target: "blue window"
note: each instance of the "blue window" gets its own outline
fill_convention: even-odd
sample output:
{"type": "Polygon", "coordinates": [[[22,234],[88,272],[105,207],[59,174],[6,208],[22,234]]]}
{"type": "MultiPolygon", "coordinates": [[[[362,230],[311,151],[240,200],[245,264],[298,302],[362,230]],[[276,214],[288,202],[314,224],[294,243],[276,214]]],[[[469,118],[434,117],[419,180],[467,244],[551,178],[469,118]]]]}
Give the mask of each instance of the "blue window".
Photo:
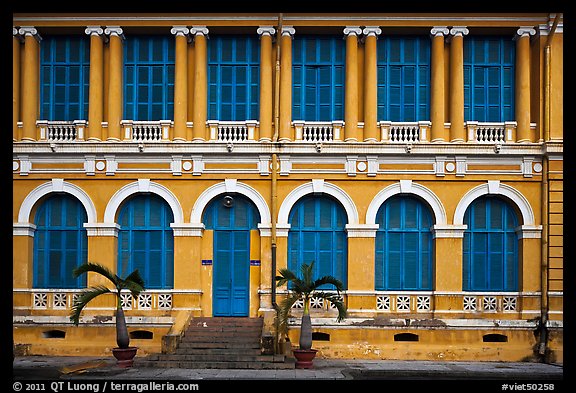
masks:
{"type": "Polygon", "coordinates": [[[214,36],[208,42],[208,115],[209,119],[228,121],[241,121],[259,119],[259,81],[260,45],[257,37],[247,36],[214,36]]]}
{"type": "Polygon", "coordinates": [[[138,269],[148,289],[169,289],[173,287],[173,270],[174,248],[173,233],[170,225],[173,221],[173,214],[168,204],[157,195],[144,193],[132,197],[122,205],[118,217],[120,228],[118,238],[118,272],[122,277],[138,269]]]}
{"type": "Polygon", "coordinates": [[[203,219],[206,229],[213,230],[213,285],[212,289],[213,309],[213,316],[248,316],[249,312],[250,286],[250,230],[257,230],[257,225],[260,219],[256,206],[248,199],[241,195],[221,195],[210,202],[205,211],[203,219]],[[231,205],[226,203],[226,198],[233,197],[231,205]]]}
{"type": "Polygon", "coordinates": [[[33,288],[82,288],[87,284],[85,275],[77,278],[73,278],[73,270],[82,264],[87,262],[87,234],[83,224],[88,221],[85,209],[77,199],[67,194],[53,194],[41,203],[36,213],[34,223],[36,227],[34,239],[33,288]]]}
{"type": "Polygon", "coordinates": [[[87,119],[88,115],[89,86],[90,44],[89,38],[82,36],[44,36],[40,46],[40,118],[51,121],[69,121],[83,119],[87,119]]]}
{"type": "Polygon", "coordinates": [[[431,228],[433,224],[432,216],[427,206],[416,197],[398,195],[390,198],[381,206],[377,214],[376,221],[379,226],[376,235],[375,278],[375,290],[431,290],[433,285],[432,281],[433,267],[433,248],[431,228]]]}
{"type": "Polygon", "coordinates": [[[297,120],[314,121],[325,121],[342,120],[344,115],[345,43],[342,37],[322,36],[295,36],[293,44],[293,101],[292,118],[297,120]]]}
{"type": "Polygon", "coordinates": [[[464,223],[468,227],[464,233],[463,250],[463,291],[518,291],[518,237],[514,229],[518,226],[517,215],[511,206],[506,202],[496,197],[490,196],[484,196],[473,202],[468,208],[464,217],[464,223]]]}
{"type": "Polygon", "coordinates": [[[146,121],[168,119],[173,119],[175,45],[173,36],[167,36],[142,35],[143,36],[128,36],[124,45],[124,118],[133,120],[146,121]]]}
{"type": "Polygon", "coordinates": [[[515,120],[514,106],[515,52],[515,45],[509,37],[485,36],[487,37],[474,36],[464,39],[464,68],[465,120],[485,122],[501,122],[515,120]]]}
{"type": "Polygon", "coordinates": [[[403,36],[389,36],[378,39],[377,52],[377,71],[378,85],[377,89],[378,111],[377,115],[379,120],[402,122],[409,122],[429,120],[430,88],[430,41],[429,37],[403,36]]]}
{"type": "Polygon", "coordinates": [[[343,283],[346,289],[347,283],[347,239],[345,229],[347,219],[343,208],[338,202],[330,197],[311,195],[303,198],[294,205],[290,213],[289,220],[291,226],[288,236],[288,269],[299,273],[303,263],[309,264],[314,261],[315,265],[314,275],[318,278],[325,275],[332,275],[343,283]]]}

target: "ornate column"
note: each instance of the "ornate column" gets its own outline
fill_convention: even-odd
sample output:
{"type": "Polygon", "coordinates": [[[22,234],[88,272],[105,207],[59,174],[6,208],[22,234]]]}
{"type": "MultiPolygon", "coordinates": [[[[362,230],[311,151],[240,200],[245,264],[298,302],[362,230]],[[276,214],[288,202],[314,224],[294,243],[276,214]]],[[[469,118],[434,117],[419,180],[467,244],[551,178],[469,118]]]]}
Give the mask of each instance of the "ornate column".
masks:
{"type": "Polygon", "coordinates": [[[17,28],[13,27],[13,96],[13,141],[18,141],[18,124],[20,112],[20,55],[21,45],[22,39],[17,28]]]}
{"type": "Polygon", "coordinates": [[[115,26],[107,26],[104,33],[109,36],[110,41],[109,46],[110,57],[109,62],[108,110],[108,135],[107,140],[112,141],[120,141],[121,137],[121,122],[123,114],[123,41],[124,37],[122,28],[115,26]]]}
{"type": "Polygon", "coordinates": [[[272,87],[272,35],[275,34],[275,30],[272,26],[258,27],[257,32],[260,36],[261,47],[260,54],[260,111],[259,115],[260,131],[259,141],[272,141],[272,104],[273,100],[272,87]]]}
{"type": "Polygon", "coordinates": [[[364,141],[374,142],[378,141],[377,114],[377,36],[381,34],[381,29],[376,26],[367,26],[362,30],[365,37],[364,85],[364,141]]]}
{"type": "Polygon", "coordinates": [[[449,31],[452,36],[450,47],[450,120],[451,124],[450,131],[450,142],[464,142],[466,139],[466,134],[464,126],[464,89],[463,66],[463,36],[468,34],[469,30],[466,27],[456,26],[449,31]]]}
{"type": "Polygon", "coordinates": [[[90,35],[90,58],[89,103],[88,124],[87,141],[94,140],[99,142],[102,138],[103,102],[104,83],[103,82],[103,70],[104,66],[103,59],[104,47],[102,37],[104,30],[99,26],[88,26],[85,30],[86,34],[90,35]]]}
{"type": "Polygon", "coordinates": [[[39,91],[39,42],[42,40],[35,27],[20,27],[19,34],[24,36],[24,60],[22,90],[24,93],[22,99],[22,117],[23,127],[22,140],[27,140],[32,141],[36,140],[36,122],[38,118],[39,99],[38,95],[39,91]]]}
{"type": "Polygon", "coordinates": [[[449,29],[444,26],[439,27],[434,27],[431,29],[432,41],[431,66],[431,103],[430,107],[431,133],[430,142],[443,142],[445,138],[444,129],[445,100],[444,79],[445,68],[444,55],[444,36],[449,34],[449,29]]]}
{"type": "Polygon", "coordinates": [[[516,42],[516,55],[515,96],[515,115],[517,123],[517,142],[532,142],[535,136],[531,135],[530,124],[530,40],[529,36],[535,34],[535,30],[531,27],[520,27],[517,31],[515,38],[516,42]]]}
{"type": "Polygon", "coordinates": [[[193,141],[204,141],[206,137],[207,103],[207,53],[206,36],[210,30],[205,26],[195,26],[190,29],[190,34],[194,35],[194,44],[195,48],[194,53],[195,60],[194,75],[194,103],[193,126],[193,141]]]}
{"type": "Polygon", "coordinates": [[[292,106],[292,38],[295,33],[295,28],[286,26],[282,28],[280,48],[281,54],[280,67],[281,71],[280,76],[280,88],[279,141],[290,141],[295,138],[291,134],[292,106]]]}
{"type": "Polygon", "coordinates": [[[187,65],[188,54],[187,49],[187,44],[189,29],[184,26],[174,26],[171,30],[171,34],[176,35],[175,52],[175,70],[174,93],[174,141],[186,141],[186,136],[187,126],[186,128],[188,106],[187,101],[187,92],[188,88],[187,77],[188,70],[187,65]]]}
{"type": "Polygon", "coordinates": [[[358,26],[351,27],[346,27],[343,31],[346,36],[346,52],[345,87],[345,118],[344,141],[358,141],[358,107],[357,103],[358,97],[358,36],[363,31],[358,26]]]}

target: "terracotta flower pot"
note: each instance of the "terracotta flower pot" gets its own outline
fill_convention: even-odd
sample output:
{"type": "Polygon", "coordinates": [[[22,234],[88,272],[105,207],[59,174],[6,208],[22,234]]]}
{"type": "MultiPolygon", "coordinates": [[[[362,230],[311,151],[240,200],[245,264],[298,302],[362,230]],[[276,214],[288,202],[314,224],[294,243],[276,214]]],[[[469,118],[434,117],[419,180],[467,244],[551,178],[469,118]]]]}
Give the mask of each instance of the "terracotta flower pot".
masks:
{"type": "Polygon", "coordinates": [[[293,353],[296,359],[295,367],[299,369],[309,369],[313,367],[313,360],[318,350],[312,349],[292,349],[293,353]]]}
{"type": "Polygon", "coordinates": [[[118,367],[123,368],[127,368],[132,367],[134,358],[136,354],[138,347],[129,347],[127,348],[112,348],[112,352],[114,356],[117,360],[118,367]]]}

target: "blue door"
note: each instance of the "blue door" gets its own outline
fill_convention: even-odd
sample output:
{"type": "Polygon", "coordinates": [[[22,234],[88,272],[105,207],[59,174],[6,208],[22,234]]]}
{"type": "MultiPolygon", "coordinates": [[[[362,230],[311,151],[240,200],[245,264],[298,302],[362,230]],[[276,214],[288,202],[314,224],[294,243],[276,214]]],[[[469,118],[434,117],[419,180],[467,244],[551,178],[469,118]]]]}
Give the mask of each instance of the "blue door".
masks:
{"type": "Polygon", "coordinates": [[[252,202],[241,196],[222,195],[214,199],[207,207],[204,216],[205,228],[214,230],[213,241],[213,316],[249,316],[250,262],[250,230],[257,229],[257,224],[260,216],[252,202]]]}

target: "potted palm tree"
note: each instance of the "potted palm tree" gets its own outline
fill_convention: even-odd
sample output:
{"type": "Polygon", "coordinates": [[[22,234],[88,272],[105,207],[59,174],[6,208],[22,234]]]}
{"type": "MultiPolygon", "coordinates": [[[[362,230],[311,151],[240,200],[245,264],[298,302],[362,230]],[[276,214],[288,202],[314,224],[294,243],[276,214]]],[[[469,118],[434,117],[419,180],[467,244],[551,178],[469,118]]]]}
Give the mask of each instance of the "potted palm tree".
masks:
{"type": "Polygon", "coordinates": [[[288,283],[289,294],[287,298],[282,301],[280,305],[279,316],[279,327],[280,331],[287,331],[288,316],[294,304],[299,300],[303,300],[303,312],[301,322],[299,345],[299,349],[293,349],[297,368],[311,368],[313,360],[318,350],[312,349],[312,330],[310,314],[310,301],[312,297],[317,297],[325,299],[332,303],[338,309],[337,322],[342,321],[347,315],[346,307],[340,297],[340,293],[343,289],[343,283],[331,275],[327,275],[317,279],[313,278],[314,261],[309,264],[302,264],[301,269],[301,277],[299,277],[292,271],[288,269],[279,269],[280,275],[275,277],[278,287],[288,283]],[[327,284],[330,284],[334,286],[337,292],[326,292],[318,288],[327,284]]]}
{"type": "Polygon", "coordinates": [[[133,364],[133,359],[137,351],[137,347],[130,347],[130,338],[128,332],[123,308],[121,298],[121,290],[128,289],[135,298],[144,290],[144,282],[137,269],[123,279],[112,272],[106,267],[102,265],[94,263],[86,263],[74,269],[73,274],[75,278],[90,271],[101,275],[109,280],[114,284],[116,291],[114,292],[109,288],[103,285],[98,285],[82,290],[75,300],[71,310],[70,319],[78,327],[80,315],[85,306],[93,299],[105,293],[115,293],[117,299],[117,303],[115,315],[116,319],[116,339],[118,347],[112,349],[113,354],[116,359],[119,367],[131,367],[133,364]]]}

